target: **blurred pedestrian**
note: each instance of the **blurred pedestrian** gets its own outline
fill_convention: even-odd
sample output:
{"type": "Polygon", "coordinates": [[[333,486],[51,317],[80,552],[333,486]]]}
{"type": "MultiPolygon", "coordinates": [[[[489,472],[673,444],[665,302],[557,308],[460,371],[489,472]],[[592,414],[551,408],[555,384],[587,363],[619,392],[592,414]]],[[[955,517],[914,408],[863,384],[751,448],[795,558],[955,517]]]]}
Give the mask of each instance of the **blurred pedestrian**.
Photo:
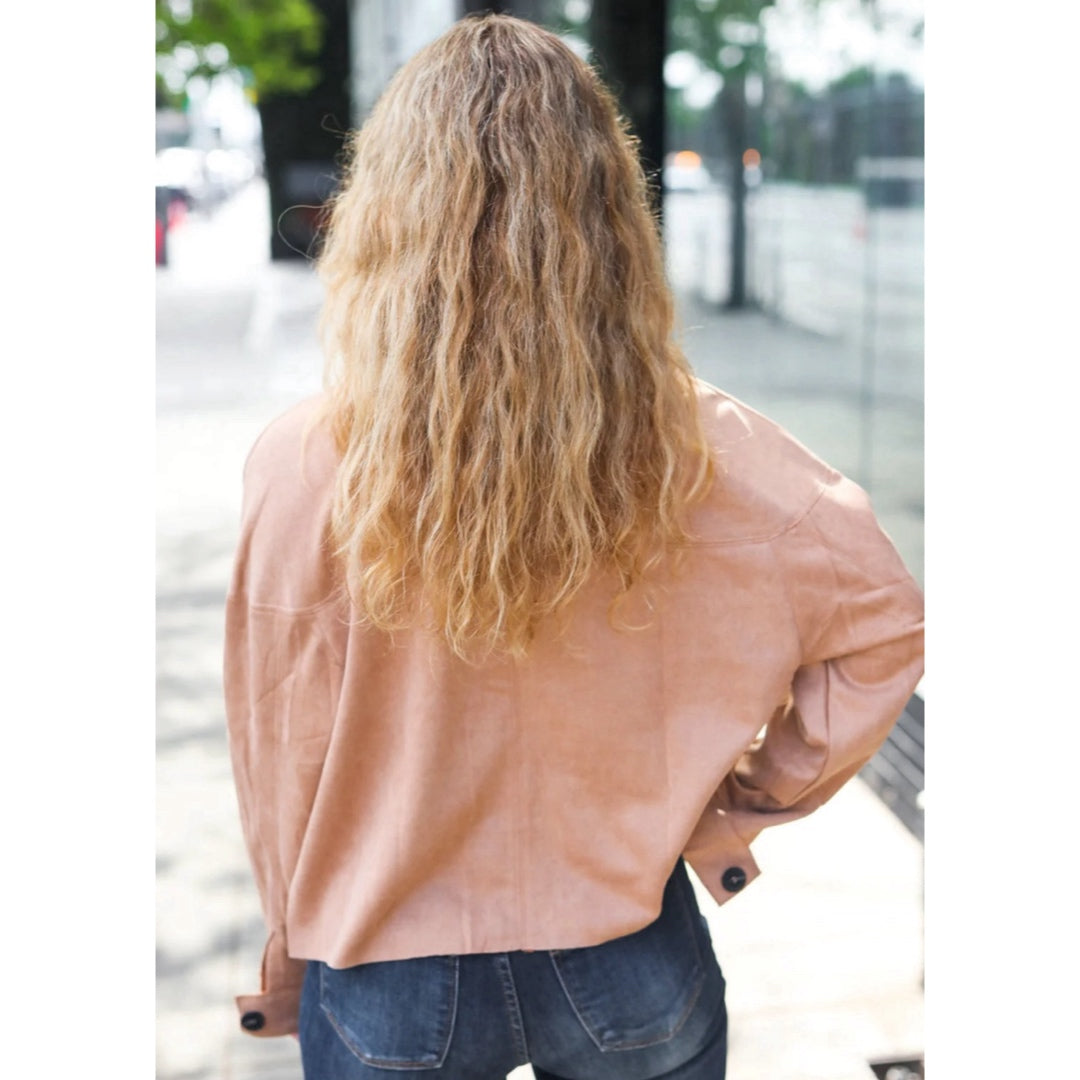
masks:
{"type": "Polygon", "coordinates": [[[531,1061],[537,1078],[723,1078],[727,1040],[724,981],[685,869],[688,862],[717,903],[729,901],[759,873],[749,846],[763,828],[807,815],[852,778],[883,741],[922,673],[922,597],[859,489],[754,410],[695,378],[672,338],[673,306],[643,173],[610,93],[558,37],[517,18],[491,16],[459,22],[398,71],[358,135],[320,259],[325,286],[326,392],[277,418],[259,438],[246,463],[242,532],[227,604],[226,705],[242,822],[269,930],[260,993],[239,997],[242,1027],[260,1036],[299,1033],[306,1080],[386,1077],[395,1071],[484,1080],[531,1061]]]}

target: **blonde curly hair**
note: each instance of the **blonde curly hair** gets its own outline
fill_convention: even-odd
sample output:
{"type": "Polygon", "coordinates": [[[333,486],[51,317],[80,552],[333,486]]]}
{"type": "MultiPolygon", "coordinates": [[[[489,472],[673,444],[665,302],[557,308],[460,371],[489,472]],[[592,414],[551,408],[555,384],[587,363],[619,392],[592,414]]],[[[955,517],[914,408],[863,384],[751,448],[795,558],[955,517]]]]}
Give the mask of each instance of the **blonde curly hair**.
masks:
{"type": "Polygon", "coordinates": [[[672,338],[673,302],[665,280],[662,249],[635,143],[596,73],[553,33],[509,15],[462,19],[398,70],[360,131],[351,136],[346,179],[334,202],[319,267],[327,292],[322,322],[329,420],[342,457],[336,480],[331,530],[353,603],[370,623],[389,632],[424,619],[464,659],[501,651],[522,657],[540,621],[561,612],[594,572],[614,571],[612,618],[625,594],[671,549],[687,541],[683,511],[711,483],[713,467],[699,417],[692,371],[672,338]]]}

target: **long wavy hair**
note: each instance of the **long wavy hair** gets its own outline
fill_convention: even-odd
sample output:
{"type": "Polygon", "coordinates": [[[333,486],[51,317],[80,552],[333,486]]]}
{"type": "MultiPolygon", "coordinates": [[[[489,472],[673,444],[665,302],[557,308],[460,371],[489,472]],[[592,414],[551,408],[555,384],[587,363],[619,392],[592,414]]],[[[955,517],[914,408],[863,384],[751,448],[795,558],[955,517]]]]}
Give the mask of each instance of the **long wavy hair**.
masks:
{"type": "Polygon", "coordinates": [[[367,621],[389,632],[424,619],[464,659],[501,651],[523,656],[540,622],[562,610],[594,572],[613,572],[612,620],[624,596],[671,549],[688,540],[682,511],[711,483],[713,467],[699,418],[693,374],[672,338],[673,304],[664,276],[662,250],[635,144],[600,78],[556,36],[530,22],[499,15],[462,19],[398,70],[360,131],[349,139],[345,180],[333,204],[319,268],[327,291],[322,323],[329,418],[341,458],[333,501],[332,535],[353,603],[367,621]]]}

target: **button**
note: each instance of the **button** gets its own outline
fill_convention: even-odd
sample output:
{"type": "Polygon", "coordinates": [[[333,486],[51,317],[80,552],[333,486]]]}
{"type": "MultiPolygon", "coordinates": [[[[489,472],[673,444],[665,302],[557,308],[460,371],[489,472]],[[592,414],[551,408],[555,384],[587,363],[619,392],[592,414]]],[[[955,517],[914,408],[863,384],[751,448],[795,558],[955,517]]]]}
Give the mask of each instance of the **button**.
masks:
{"type": "Polygon", "coordinates": [[[736,892],[740,890],[745,886],[747,879],[747,875],[744,869],[738,866],[733,866],[724,871],[721,880],[723,887],[730,892],[736,892]]]}
{"type": "Polygon", "coordinates": [[[240,1024],[245,1030],[255,1032],[265,1027],[266,1021],[264,1014],[258,1011],[247,1011],[241,1018],[240,1024]]]}

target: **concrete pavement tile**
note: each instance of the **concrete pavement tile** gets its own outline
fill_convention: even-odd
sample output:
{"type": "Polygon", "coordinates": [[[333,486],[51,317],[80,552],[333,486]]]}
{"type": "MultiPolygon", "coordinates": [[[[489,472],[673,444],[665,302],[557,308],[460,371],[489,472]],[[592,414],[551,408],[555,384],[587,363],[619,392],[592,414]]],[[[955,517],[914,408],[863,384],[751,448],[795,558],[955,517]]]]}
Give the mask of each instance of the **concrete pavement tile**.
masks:
{"type": "Polygon", "coordinates": [[[767,1019],[731,1017],[727,1075],[734,1080],[869,1080],[868,1059],[858,1041],[852,1034],[851,1017],[821,1010],[794,1016],[767,1019]],[[776,1026],[776,1019],[783,1019],[782,1029],[776,1026]]]}
{"type": "MultiPolygon", "coordinates": [[[[302,1071],[298,1044],[292,1038],[255,1039],[238,1031],[227,1036],[223,1054],[223,1069],[221,1080],[302,1080],[302,1071]]],[[[235,1027],[235,1016],[232,1022],[235,1027]]]]}

